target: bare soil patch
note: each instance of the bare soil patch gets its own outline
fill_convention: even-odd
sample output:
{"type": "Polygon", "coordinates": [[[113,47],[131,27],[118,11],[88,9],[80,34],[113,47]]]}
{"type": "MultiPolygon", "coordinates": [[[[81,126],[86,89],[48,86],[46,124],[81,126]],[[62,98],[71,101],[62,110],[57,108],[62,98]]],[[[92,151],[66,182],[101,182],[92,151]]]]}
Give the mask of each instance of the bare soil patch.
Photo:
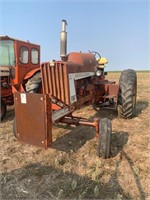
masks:
{"type": "MultiPolygon", "coordinates": [[[[150,149],[149,141],[150,129],[150,73],[137,73],[138,79],[137,107],[136,112],[136,116],[130,120],[119,119],[115,111],[103,110],[98,113],[90,106],[82,108],[76,111],[76,115],[89,118],[100,117],[102,118],[107,117],[112,120],[113,130],[112,137],[111,158],[105,160],[97,157],[97,140],[94,136],[94,129],[86,127],[53,126],[54,141],[53,148],[46,150],[29,145],[20,143],[13,137],[12,126],[14,115],[13,107],[10,107],[5,120],[0,125],[0,141],[1,158],[0,163],[1,199],[58,199],[143,199],[150,199],[150,193],[149,178],[150,155],[149,157],[150,149]]],[[[108,79],[118,81],[121,73],[108,73],[108,79]]]]}

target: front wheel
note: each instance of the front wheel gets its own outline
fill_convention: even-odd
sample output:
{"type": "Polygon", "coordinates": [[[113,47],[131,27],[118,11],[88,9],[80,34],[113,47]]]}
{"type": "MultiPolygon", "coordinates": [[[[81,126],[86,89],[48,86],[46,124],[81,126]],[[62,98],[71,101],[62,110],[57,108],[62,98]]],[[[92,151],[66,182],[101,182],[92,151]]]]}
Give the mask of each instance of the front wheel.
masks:
{"type": "Polygon", "coordinates": [[[99,125],[99,135],[100,133],[98,140],[98,156],[103,158],[105,159],[110,157],[111,141],[112,126],[111,121],[110,119],[104,118],[105,119],[101,119],[99,125]]]}
{"type": "Polygon", "coordinates": [[[0,114],[1,122],[3,120],[6,114],[7,108],[6,104],[4,103],[6,102],[1,101],[1,107],[0,114]]]}

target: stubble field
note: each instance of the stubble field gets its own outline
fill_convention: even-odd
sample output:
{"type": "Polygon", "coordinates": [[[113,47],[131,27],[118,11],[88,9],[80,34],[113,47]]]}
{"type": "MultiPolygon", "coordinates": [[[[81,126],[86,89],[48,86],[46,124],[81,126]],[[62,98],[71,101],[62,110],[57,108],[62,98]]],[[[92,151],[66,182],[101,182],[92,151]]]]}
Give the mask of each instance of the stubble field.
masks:
{"type": "MultiPolygon", "coordinates": [[[[102,118],[107,117],[112,120],[113,131],[112,136],[111,158],[105,160],[97,157],[97,138],[94,137],[95,132],[93,128],[78,126],[80,127],[56,126],[53,127],[53,134],[54,140],[53,147],[46,150],[33,146],[20,143],[13,137],[12,126],[14,115],[13,107],[10,108],[5,119],[0,125],[0,167],[1,195],[0,199],[4,200],[7,199],[37,199],[41,200],[48,199],[119,199],[150,199],[150,147],[149,143],[150,133],[150,72],[137,72],[138,81],[137,100],[136,115],[133,119],[127,120],[118,118],[116,111],[101,110],[98,114],[91,106],[80,108],[82,109],[76,111],[76,115],[92,119],[96,117],[102,118]]],[[[120,73],[108,73],[108,80],[119,80],[120,73]]]]}

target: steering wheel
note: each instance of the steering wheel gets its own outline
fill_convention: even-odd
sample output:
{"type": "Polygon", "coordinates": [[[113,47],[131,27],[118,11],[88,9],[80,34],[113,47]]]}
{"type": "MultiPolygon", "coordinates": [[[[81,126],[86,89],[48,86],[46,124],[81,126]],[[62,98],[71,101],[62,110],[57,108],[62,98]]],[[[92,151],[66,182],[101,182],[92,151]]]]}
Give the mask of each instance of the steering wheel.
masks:
{"type": "Polygon", "coordinates": [[[95,55],[95,58],[97,58],[101,59],[101,56],[98,52],[94,51],[89,51],[89,53],[91,53],[95,55]]]}

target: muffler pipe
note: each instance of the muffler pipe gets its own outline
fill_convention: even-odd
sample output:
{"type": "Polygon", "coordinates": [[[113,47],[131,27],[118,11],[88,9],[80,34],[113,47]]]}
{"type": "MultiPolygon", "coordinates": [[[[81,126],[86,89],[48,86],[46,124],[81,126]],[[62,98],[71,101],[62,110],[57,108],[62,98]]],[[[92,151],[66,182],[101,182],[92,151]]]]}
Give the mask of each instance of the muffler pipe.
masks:
{"type": "Polygon", "coordinates": [[[67,21],[66,20],[62,20],[62,30],[60,34],[60,56],[62,60],[62,61],[66,61],[67,59],[67,34],[66,29],[67,21]]]}

